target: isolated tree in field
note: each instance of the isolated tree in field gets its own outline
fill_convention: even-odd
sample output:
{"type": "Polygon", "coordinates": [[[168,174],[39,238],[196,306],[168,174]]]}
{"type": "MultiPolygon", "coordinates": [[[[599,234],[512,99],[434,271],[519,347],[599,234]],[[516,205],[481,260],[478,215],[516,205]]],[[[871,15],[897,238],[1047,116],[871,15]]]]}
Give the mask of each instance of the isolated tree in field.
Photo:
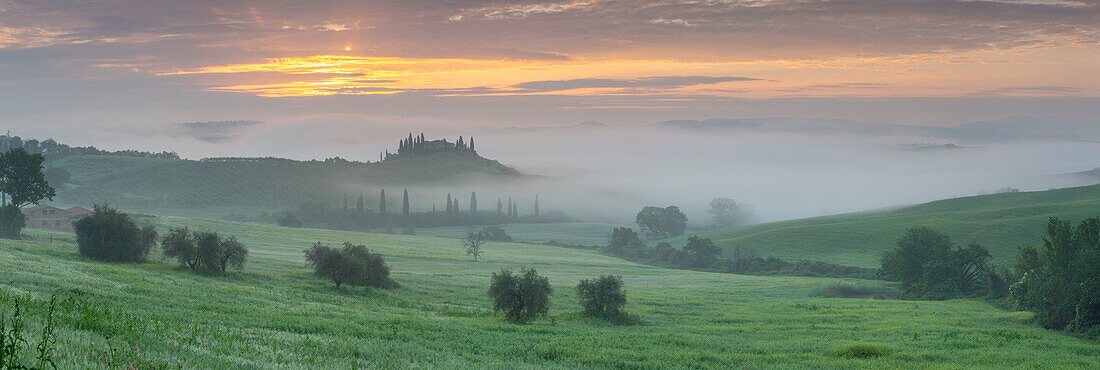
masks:
{"type": "Polygon", "coordinates": [[[248,253],[247,249],[235,237],[223,238],[216,232],[209,231],[195,232],[193,236],[195,241],[197,250],[197,258],[201,269],[212,272],[226,272],[230,266],[239,269],[243,269],[248,253]]]}
{"type": "Polygon", "coordinates": [[[45,159],[41,154],[31,154],[22,148],[15,148],[0,155],[0,191],[7,195],[10,200],[9,204],[18,208],[37,203],[43,199],[52,200],[56,193],[55,189],[46,181],[43,169],[43,163],[45,159]]]}
{"type": "Polygon", "coordinates": [[[390,270],[388,265],[386,265],[381,254],[372,252],[363,245],[355,245],[349,242],[345,242],[342,249],[337,249],[325,246],[318,242],[305,252],[307,263],[314,268],[314,273],[318,276],[329,278],[339,288],[344,284],[360,286],[384,287],[387,283],[390,270]]]}
{"type": "Polygon", "coordinates": [[[410,212],[410,205],[409,196],[407,188],[405,190],[404,188],[403,198],[403,202],[402,206],[403,216],[408,217],[410,212]]]}
{"type": "Polygon", "coordinates": [[[105,206],[96,205],[92,213],[81,218],[74,223],[79,253],[83,256],[99,260],[117,262],[143,262],[155,243],[155,236],[150,243],[150,233],[152,228],[140,229],[130,216],[115,209],[105,206]]]}
{"type": "Polygon", "coordinates": [[[684,246],[683,251],[688,262],[693,267],[698,267],[703,268],[712,266],[717,261],[717,257],[721,254],[721,249],[715,245],[711,239],[701,238],[697,236],[693,236],[688,238],[687,244],[684,246]]]}
{"type": "Polygon", "coordinates": [[[636,222],[643,233],[652,238],[659,238],[683,235],[686,228],[687,217],[675,206],[671,206],[664,208],[648,206],[642,209],[636,216],[636,222]]]}
{"type": "Polygon", "coordinates": [[[479,232],[480,233],[468,233],[464,240],[464,246],[467,254],[472,255],[475,261],[476,262],[482,253],[481,247],[484,243],[483,238],[483,234],[479,232]]]}
{"type": "Polygon", "coordinates": [[[386,216],[386,201],[385,190],[383,189],[382,188],[379,200],[379,204],[380,214],[383,218],[386,216]]]}
{"type": "Polygon", "coordinates": [[[615,256],[629,258],[641,258],[646,256],[649,252],[647,247],[632,229],[624,227],[614,229],[609,239],[608,245],[604,249],[605,253],[615,256]]]}
{"type": "Polygon", "coordinates": [[[748,206],[739,204],[734,200],[727,198],[715,198],[709,204],[708,213],[711,215],[715,225],[729,227],[743,225],[749,223],[750,211],[748,206]]]}
{"type": "Polygon", "coordinates": [[[19,147],[0,154],[0,190],[10,201],[1,206],[9,208],[0,211],[0,236],[16,239],[20,237],[20,233],[25,225],[25,218],[21,211],[22,207],[32,204],[36,204],[43,199],[52,200],[56,194],[55,190],[46,180],[43,170],[43,163],[45,159],[41,154],[30,154],[24,148],[19,147]]]}
{"type": "Polygon", "coordinates": [[[623,290],[623,283],[620,276],[607,275],[603,275],[593,279],[585,279],[580,281],[575,290],[576,294],[585,313],[592,316],[604,318],[610,318],[618,316],[622,314],[622,310],[626,303],[626,296],[623,290]]]}
{"type": "Polygon", "coordinates": [[[181,264],[193,270],[199,269],[198,253],[198,249],[196,245],[194,236],[190,230],[186,227],[171,228],[161,241],[161,246],[164,258],[174,258],[181,264]]]}
{"type": "Polygon", "coordinates": [[[470,211],[471,217],[477,217],[477,212],[478,208],[476,192],[472,192],[471,194],[470,203],[470,211]]]}
{"type": "Polygon", "coordinates": [[[514,323],[526,323],[544,315],[548,312],[549,304],[549,299],[552,289],[547,278],[539,275],[534,269],[524,268],[519,275],[514,274],[509,270],[502,270],[498,273],[493,273],[488,294],[493,301],[494,312],[504,312],[506,321],[514,323]]]}

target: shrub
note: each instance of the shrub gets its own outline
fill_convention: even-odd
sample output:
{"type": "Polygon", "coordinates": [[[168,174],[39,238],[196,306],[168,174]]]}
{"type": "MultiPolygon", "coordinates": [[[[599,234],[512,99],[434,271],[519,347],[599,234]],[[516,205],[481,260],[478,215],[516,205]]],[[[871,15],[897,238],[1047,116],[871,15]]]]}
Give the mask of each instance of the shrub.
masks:
{"type": "Polygon", "coordinates": [[[498,226],[487,226],[479,232],[483,240],[490,241],[512,242],[513,238],[508,235],[506,231],[502,228],[498,226]]]}
{"type": "Polygon", "coordinates": [[[24,214],[17,206],[11,205],[8,205],[0,207],[0,238],[15,239],[21,239],[21,231],[26,225],[26,219],[24,214]]]}
{"type": "Polygon", "coordinates": [[[1096,269],[1100,262],[1100,218],[1088,218],[1075,227],[1070,222],[1053,218],[1049,220],[1047,236],[1037,248],[1022,248],[1017,258],[1017,275],[1022,277],[1009,288],[1011,299],[1020,307],[1036,311],[1038,320],[1046,328],[1074,331],[1084,333],[1094,333],[1100,326],[1100,269],[1096,269]]]}
{"type": "Polygon", "coordinates": [[[325,246],[318,242],[305,252],[307,263],[314,268],[315,275],[331,279],[338,289],[343,284],[358,286],[383,287],[390,283],[388,275],[390,271],[381,254],[372,252],[363,245],[354,245],[349,242],[345,242],[342,249],[337,249],[325,246]]]}
{"type": "Polygon", "coordinates": [[[647,257],[650,253],[649,249],[632,229],[624,227],[614,229],[609,239],[608,245],[603,249],[605,253],[615,256],[634,259],[647,257]]]}
{"type": "Polygon", "coordinates": [[[549,306],[549,297],[552,292],[548,279],[539,275],[534,269],[524,268],[521,274],[515,275],[509,270],[502,270],[498,273],[493,273],[488,294],[493,301],[494,312],[504,312],[506,321],[514,323],[526,323],[547,314],[549,306]]]}
{"type": "Polygon", "coordinates": [[[883,254],[881,271],[884,276],[901,282],[902,291],[908,296],[939,299],[962,295],[988,294],[993,269],[990,265],[991,255],[983,246],[976,244],[953,248],[949,236],[924,227],[910,228],[905,235],[898,240],[896,249],[883,254]]]}
{"type": "Polygon", "coordinates": [[[626,303],[626,296],[622,289],[623,283],[620,276],[604,275],[591,280],[585,279],[580,281],[576,288],[576,294],[585,313],[592,316],[604,318],[610,318],[622,315],[622,310],[626,303]]]}
{"type": "Polygon", "coordinates": [[[147,257],[149,251],[155,243],[155,235],[150,239],[150,233],[156,233],[151,227],[140,229],[130,216],[113,208],[96,205],[92,213],[77,220],[74,224],[79,252],[83,256],[103,261],[124,262],[143,262],[147,257]]]}
{"type": "Polygon", "coordinates": [[[696,236],[691,236],[688,240],[683,250],[686,260],[690,267],[704,268],[712,266],[716,262],[717,258],[721,253],[721,249],[716,246],[711,239],[700,238],[696,236]]]}

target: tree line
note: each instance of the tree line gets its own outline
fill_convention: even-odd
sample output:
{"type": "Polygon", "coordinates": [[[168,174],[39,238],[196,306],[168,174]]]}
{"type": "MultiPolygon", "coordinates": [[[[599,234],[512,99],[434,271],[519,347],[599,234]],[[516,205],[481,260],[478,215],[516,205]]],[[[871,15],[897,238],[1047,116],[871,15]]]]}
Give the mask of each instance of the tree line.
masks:
{"type": "Polygon", "coordinates": [[[131,150],[126,150],[110,151],[98,149],[94,146],[80,147],[75,147],[59,143],[53,139],[48,139],[41,141],[34,139],[24,139],[18,136],[0,135],[0,152],[6,152],[10,150],[19,148],[25,150],[29,153],[41,154],[52,159],[70,156],[83,155],[105,155],[129,157],[154,158],[162,158],[179,159],[178,153],[168,151],[158,152],[154,152],[131,150]]]}
{"type": "Polygon", "coordinates": [[[537,194],[530,213],[521,213],[519,202],[510,197],[504,203],[504,198],[496,199],[495,209],[480,209],[476,192],[471,192],[464,206],[460,201],[460,198],[449,193],[445,193],[444,206],[440,207],[433,205],[431,211],[413,212],[409,193],[406,188],[401,195],[400,211],[392,210],[385,189],[381,189],[375,208],[368,208],[362,194],[353,203],[345,194],[342,207],[336,207],[327,202],[317,201],[304,202],[294,209],[279,212],[271,216],[272,220],[281,226],[292,227],[312,227],[345,230],[361,230],[373,228],[388,228],[399,227],[403,228],[449,226],[484,225],[514,223],[542,223],[565,222],[571,220],[559,211],[541,212],[537,194]]]}

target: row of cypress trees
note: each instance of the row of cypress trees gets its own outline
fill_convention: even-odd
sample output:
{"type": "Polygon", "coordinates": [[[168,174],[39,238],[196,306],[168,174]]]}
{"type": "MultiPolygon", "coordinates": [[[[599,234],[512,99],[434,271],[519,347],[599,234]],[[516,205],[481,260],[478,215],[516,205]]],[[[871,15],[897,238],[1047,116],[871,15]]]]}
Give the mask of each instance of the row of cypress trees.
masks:
{"type": "MultiPolygon", "coordinates": [[[[518,206],[518,202],[509,197],[506,209],[502,198],[498,198],[496,209],[498,215],[506,215],[511,218],[517,218],[520,216],[518,206]]],[[[457,197],[452,197],[451,193],[446,193],[446,207],[444,211],[446,215],[456,215],[461,212],[458,199],[457,197]]],[[[378,209],[381,216],[387,217],[387,198],[385,189],[381,189],[379,199],[378,209]]],[[[402,201],[402,215],[407,216],[411,213],[409,192],[406,187],[403,192],[402,201]]],[[[471,192],[469,204],[469,211],[472,216],[476,217],[479,210],[477,196],[476,192],[471,192]]],[[[355,211],[362,213],[366,211],[365,207],[364,198],[361,194],[355,204],[355,211]]],[[[539,196],[536,194],[534,203],[533,214],[536,218],[540,216],[539,196]]],[[[348,198],[345,194],[344,199],[344,211],[350,211],[348,198]]],[[[433,204],[432,214],[438,212],[433,204]]]]}

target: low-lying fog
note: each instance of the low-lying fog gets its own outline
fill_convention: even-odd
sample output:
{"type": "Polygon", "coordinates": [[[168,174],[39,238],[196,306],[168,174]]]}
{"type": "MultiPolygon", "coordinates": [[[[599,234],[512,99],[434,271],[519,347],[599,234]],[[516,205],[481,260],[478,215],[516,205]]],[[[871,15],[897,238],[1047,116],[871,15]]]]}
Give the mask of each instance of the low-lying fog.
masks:
{"type": "MultiPolygon", "coordinates": [[[[1008,187],[1027,191],[1084,184],[1078,179],[1055,175],[1088,170],[1100,166],[1100,144],[1080,137],[1064,141],[1059,135],[1015,137],[998,130],[941,132],[943,128],[866,124],[820,120],[805,122],[754,122],[762,127],[716,128],[662,125],[610,126],[592,123],[558,128],[487,128],[473,124],[441,125],[426,123],[365,123],[353,117],[317,117],[308,120],[239,124],[210,132],[188,132],[198,126],[176,127],[174,133],[150,134],[135,145],[116,146],[147,150],[176,150],[186,157],[221,156],[277,156],[308,160],[336,156],[357,160],[377,160],[379,151],[396,149],[396,142],[414,126],[431,138],[475,135],[478,153],[539,177],[501,189],[463,185],[447,191],[462,193],[478,189],[484,208],[494,207],[496,196],[540,194],[543,210],[557,209],[586,219],[629,223],[642,205],[678,205],[689,215],[689,222],[699,225],[710,221],[705,212],[711,198],[726,197],[754,206],[761,221],[789,219],[918,203],[945,198],[989,193],[1008,187]]],[[[74,139],[76,145],[90,145],[74,139]]]]}

